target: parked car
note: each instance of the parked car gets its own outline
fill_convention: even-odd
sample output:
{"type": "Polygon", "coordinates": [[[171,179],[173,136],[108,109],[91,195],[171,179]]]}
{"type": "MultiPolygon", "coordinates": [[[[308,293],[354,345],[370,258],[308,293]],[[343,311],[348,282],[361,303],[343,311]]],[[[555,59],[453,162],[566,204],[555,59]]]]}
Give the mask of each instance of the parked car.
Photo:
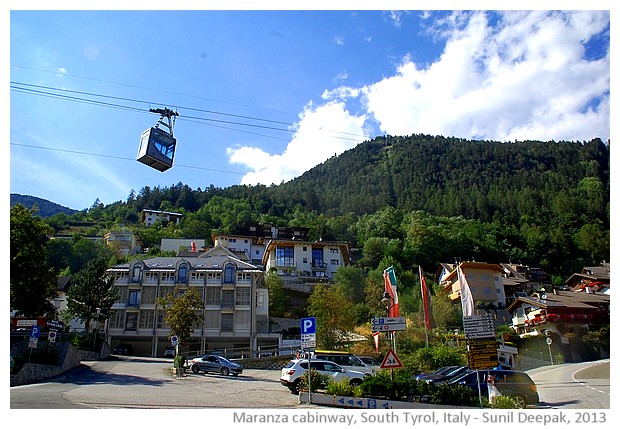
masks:
{"type": "Polygon", "coordinates": [[[241,364],[230,361],[222,356],[214,355],[204,355],[204,356],[193,358],[189,363],[190,370],[195,374],[197,374],[201,371],[205,373],[218,373],[226,376],[230,375],[237,376],[243,372],[243,368],[241,364]]]}
{"type": "Polygon", "coordinates": [[[458,367],[454,365],[450,366],[445,366],[438,369],[429,373],[425,373],[417,375],[415,379],[419,381],[435,375],[442,375],[448,373],[458,367]]]}
{"type": "Polygon", "coordinates": [[[370,356],[359,356],[357,357],[368,366],[372,368],[374,372],[377,372],[381,370],[381,362],[380,362],[376,359],[370,356]]]}
{"type": "MultiPolygon", "coordinates": [[[[351,385],[357,385],[361,383],[366,375],[362,372],[345,369],[339,365],[330,361],[310,359],[311,369],[315,370],[322,374],[326,374],[330,376],[332,380],[337,382],[347,379],[351,385]]],[[[294,359],[289,362],[282,370],[280,381],[282,385],[287,387],[292,393],[297,394],[299,391],[302,375],[308,370],[308,359],[294,359]]]]}
{"type": "Polygon", "coordinates": [[[164,352],[163,357],[169,357],[174,358],[175,354],[175,350],[174,346],[169,346],[165,348],[164,352]]]}
{"type": "Polygon", "coordinates": [[[134,355],[133,348],[130,344],[120,343],[122,344],[119,344],[113,349],[112,354],[119,355],[134,355]]]}
{"type": "Polygon", "coordinates": [[[451,379],[459,376],[464,374],[469,371],[468,367],[466,366],[451,366],[445,367],[441,369],[434,373],[421,375],[415,378],[420,381],[424,381],[428,383],[438,382],[451,379]]]}
{"type": "Polygon", "coordinates": [[[533,405],[539,402],[539,397],[535,383],[527,373],[519,371],[499,369],[486,369],[477,371],[469,370],[466,373],[446,381],[438,382],[440,383],[457,384],[464,385],[478,392],[478,386],[477,375],[480,382],[481,395],[488,398],[487,380],[489,375],[495,376],[495,384],[502,396],[508,396],[515,400],[519,408],[524,408],[528,405],[533,405]]]}
{"type": "Polygon", "coordinates": [[[352,353],[341,351],[316,350],[312,355],[312,359],[328,360],[348,370],[357,371],[370,375],[372,375],[380,370],[380,366],[376,367],[368,365],[357,356],[352,353]]]}

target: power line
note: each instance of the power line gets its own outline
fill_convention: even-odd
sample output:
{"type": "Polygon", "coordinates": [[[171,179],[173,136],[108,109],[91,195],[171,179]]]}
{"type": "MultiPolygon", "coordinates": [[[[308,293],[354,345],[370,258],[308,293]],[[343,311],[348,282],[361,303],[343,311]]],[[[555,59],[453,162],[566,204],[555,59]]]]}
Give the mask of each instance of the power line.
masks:
{"type": "MultiPolygon", "coordinates": [[[[110,155],[93,153],[81,151],[72,150],[68,149],[52,148],[43,146],[32,145],[10,142],[10,145],[15,146],[37,149],[47,150],[65,153],[70,153],[74,154],[91,156],[124,160],[135,161],[135,158],[132,158],[110,155]]],[[[215,169],[203,167],[184,165],[174,163],[176,168],[177,167],[195,169],[215,172],[235,174],[240,175],[244,175],[245,173],[236,171],[215,169]]]]}
{"type": "MultiPolygon", "coordinates": [[[[11,81],[10,89],[20,92],[77,102],[135,111],[144,112],[144,110],[129,106],[61,94],[64,93],[77,94],[143,104],[151,105],[160,103],[122,97],[111,96],[89,92],[77,91],[11,81]],[[48,91],[56,91],[61,93],[50,92],[48,91]]],[[[297,127],[296,125],[283,122],[241,115],[232,114],[188,107],[184,107],[176,106],[176,108],[214,114],[240,118],[277,124],[287,125],[289,128],[282,128],[271,126],[234,121],[190,116],[185,116],[181,117],[198,121],[241,126],[288,133],[295,132],[291,128],[297,127]]],[[[361,137],[366,137],[350,133],[328,130],[326,131],[342,134],[361,137]]],[[[359,139],[344,137],[332,136],[342,140],[356,141],[359,139]]],[[[276,137],[267,135],[255,134],[265,137],[279,139],[276,137]]],[[[234,131],[244,132],[242,130],[231,128],[225,128],[234,131]]],[[[280,139],[287,141],[287,139],[280,139]]]]}
{"type": "MultiPolygon", "coordinates": [[[[216,102],[243,107],[288,115],[296,117],[296,114],[288,112],[245,104],[210,98],[201,96],[185,94],[172,91],[164,90],[157,88],[152,88],[106,80],[70,74],[71,73],[60,73],[64,77],[68,77],[105,83],[127,87],[177,95],[216,102]]],[[[26,69],[50,74],[59,75],[58,71],[45,70],[21,65],[11,64],[11,67],[26,69]]]]}

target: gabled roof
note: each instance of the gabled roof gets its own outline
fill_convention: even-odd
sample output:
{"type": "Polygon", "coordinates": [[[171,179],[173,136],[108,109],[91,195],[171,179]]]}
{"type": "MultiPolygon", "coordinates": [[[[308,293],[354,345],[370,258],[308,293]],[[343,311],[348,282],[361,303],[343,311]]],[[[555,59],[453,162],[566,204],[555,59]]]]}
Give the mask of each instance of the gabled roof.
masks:
{"type": "Polygon", "coordinates": [[[510,312],[525,303],[533,305],[537,307],[556,310],[562,308],[568,310],[574,309],[585,310],[591,310],[598,309],[600,304],[609,304],[610,300],[610,296],[601,294],[583,293],[568,291],[555,291],[557,292],[547,294],[545,300],[536,296],[519,297],[505,309],[510,312]]]}
{"type": "Polygon", "coordinates": [[[452,271],[442,280],[448,280],[457,276],[457,268],[460,266],[462,270],[485,270],[497,272],[502,272],[501,266],[497,264],[488,263],[484,262],[472,262],[466,261],[468,262],[462,262],[457,266],[453,266],[452,271]]]}
{"type": "MultiPolygon", "coordinates": [[[[156,257],[147,259],[141,261],[145,266],[146,270],[162,272],[175,272],[178,264],[182,262],[187,262],[191,269],[199,271],[214,271],[218,272],[222,271],[227,263],[233,263],[237,270],[256,272],[263,272],[255,266],[238,258],[234,253],[219,245],[204,252],[195,252],[195,256],[156,257]]],[[[135,261],[130,263],[120,264],[110,268],[108,271],[127,271],[135,261]]]]}

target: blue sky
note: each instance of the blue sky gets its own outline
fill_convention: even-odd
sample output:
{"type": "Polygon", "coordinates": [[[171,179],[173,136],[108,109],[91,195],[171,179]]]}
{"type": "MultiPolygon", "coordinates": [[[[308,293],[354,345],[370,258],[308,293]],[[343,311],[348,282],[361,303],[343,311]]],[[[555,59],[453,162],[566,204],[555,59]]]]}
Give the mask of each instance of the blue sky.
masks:
{"type": "Polygon", "coordinates": [[[240,184],[278,184],[292,179],[325,160],[378,135],[406,135],[418,133],[504,141],[524,140],[585,140],[610,138],[610,11],[530,11],[496,12],[482,11],[276,10],[140,11],[10,10],[10,57],[6,63],[10,80],[10,192],[38,196],[75,209],[89,208],[98,197],[106,205],[122,199],[146,186],[169,186],[182,182],[194,189],[240,184]],[[147,109],[167,106],[180,112],[175,127],[177,147],[173,169],[161,173],[135,161],[141,133],[160,119],[147,109]]]}

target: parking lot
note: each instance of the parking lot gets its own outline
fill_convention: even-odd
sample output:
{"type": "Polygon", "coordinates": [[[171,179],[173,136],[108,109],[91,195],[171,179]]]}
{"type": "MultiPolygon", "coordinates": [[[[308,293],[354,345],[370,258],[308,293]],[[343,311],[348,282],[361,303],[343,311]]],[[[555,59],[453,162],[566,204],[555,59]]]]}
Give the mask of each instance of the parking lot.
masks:
{"type": "Polygon", "coordinates": [[[121,357],[113,360],[84,362],[84,368],[66,377],[65,382],[76,386],[63,394],[66,399],[74,403],[96,408],[291,408],[298,406],[298,398],[279,382],[280,370],[257,370],[247,369],[240,375],[235,377],[216,374],[194,374],[188,371],[179,378],[171,371],[172,361],[150,360],[143,358],[121,357]]]}

